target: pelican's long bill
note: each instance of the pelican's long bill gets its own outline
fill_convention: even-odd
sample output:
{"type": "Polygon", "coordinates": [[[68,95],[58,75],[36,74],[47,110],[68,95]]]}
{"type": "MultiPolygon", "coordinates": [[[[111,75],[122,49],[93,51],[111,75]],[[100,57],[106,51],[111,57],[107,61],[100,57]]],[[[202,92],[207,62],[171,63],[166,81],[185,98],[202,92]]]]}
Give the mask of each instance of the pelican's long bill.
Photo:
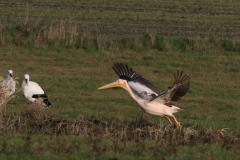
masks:
{"type": "Polygon", "coordinates": [[[117,81],[107,84],[99,88],[98,89],[98,90],[103,89],[111,88],[116,87],[120,87],[124,88],[124,85],[122,84],[117,80],[117,81]]]}

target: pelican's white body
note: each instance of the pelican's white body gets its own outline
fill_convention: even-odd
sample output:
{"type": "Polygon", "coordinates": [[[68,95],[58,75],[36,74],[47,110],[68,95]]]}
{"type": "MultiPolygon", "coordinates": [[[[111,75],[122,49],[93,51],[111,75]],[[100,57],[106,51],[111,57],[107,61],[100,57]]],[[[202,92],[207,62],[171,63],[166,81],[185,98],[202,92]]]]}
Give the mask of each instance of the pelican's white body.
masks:
{"type": "Polygon", "coordinates": [[[45,94],[44,90],[40,87],[38,83],[31,81],[29,81],[29,76],[30,75],[26,74],[25,73],[24,78],[22,85],[22,92],[24,97],[28,100],[32,102],[33,102],[37,99],[36,98],[32,98],[33,95],[38,94],[45,94]]]}
{"type": "Polygon", "coordinates": [[[171,107],[167,105],[165,105],[165,101],[164,100],[160,98],[156,98],[156,99],[150,101],[150,100],[143,99],[133,93],[126,80],[125,80],[120,79],[115,82],[105,85],[97,89],[104,89],[114,87],[121,87],[125,89],[130,95],[138,104],[141,108],[142,110],[149,114],[162,117],[169,116],[173,116],[173,112],[174,114],[183,109],[181,109],[175,106],[171,105],[171,107]]]}
{"type": "Polygon", "coordinates": [[[183,110],[173,105],[171,105],[171,107],[164,104],[162,104],[153,100],[154,101],[147,101],[142,99],[136,95],[134,95],[134,97],[130,94],[135,101],[136,101],[143,111],[144,111],[149,114],[156,116],[164,117],[167,116],[172,116],[174,112],[175,113],[176,113],[181,110],[183,110]]]}

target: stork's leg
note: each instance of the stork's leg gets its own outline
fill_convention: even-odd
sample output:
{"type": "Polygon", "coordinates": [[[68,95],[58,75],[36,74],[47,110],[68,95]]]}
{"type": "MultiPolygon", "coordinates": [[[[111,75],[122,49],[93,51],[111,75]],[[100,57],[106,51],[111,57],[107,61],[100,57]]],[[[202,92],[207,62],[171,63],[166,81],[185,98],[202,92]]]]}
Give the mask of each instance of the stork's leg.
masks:
{"type": "Polygon", "coordinates": [[[172,115],[172,117],[176,123],[178,129],[179,128],[181,127],[180,122],[179,123],[174,115],[172,115]]]}

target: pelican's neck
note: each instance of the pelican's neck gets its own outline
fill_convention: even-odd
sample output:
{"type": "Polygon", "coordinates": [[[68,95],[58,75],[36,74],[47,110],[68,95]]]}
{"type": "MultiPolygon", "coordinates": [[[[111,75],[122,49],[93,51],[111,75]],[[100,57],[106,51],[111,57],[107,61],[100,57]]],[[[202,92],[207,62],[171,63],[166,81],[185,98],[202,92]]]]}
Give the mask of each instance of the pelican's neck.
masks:
{"type": "Polygon", "coordinates": [[[135,94],[134,94],[132,90],[126,82],[126,85],[124,89],[129,92],[130,96],[136,101],[139,99],[141,98],[139,97],[135,94]]]}

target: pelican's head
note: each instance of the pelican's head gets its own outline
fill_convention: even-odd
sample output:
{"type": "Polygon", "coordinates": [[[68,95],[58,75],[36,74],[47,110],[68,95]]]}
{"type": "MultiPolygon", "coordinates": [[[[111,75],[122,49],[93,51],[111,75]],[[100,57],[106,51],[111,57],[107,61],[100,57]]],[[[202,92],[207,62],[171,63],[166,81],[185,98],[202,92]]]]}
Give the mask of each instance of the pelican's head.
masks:
{"type": "Polygon", "coordinates": [[[8,78],[9,76],[12,77],[13,75],[13,71],[12,70],[8,70],[7,74],[8,78]]]}
{"type": "Polygon", "coordinates": [[[29,75],[27,74],[24,75],[24,80],[26,83],[27,85],[29,80],[29,75]]]}
{"type": "Polygon", "coordinates": [[[104,89],[116,87],[121,87],[125,89],[127,89],[127,81],[126,80],[118,79],[117,81],[107,84],[97,89],[99,90],[100,89],[104,89]]]}

